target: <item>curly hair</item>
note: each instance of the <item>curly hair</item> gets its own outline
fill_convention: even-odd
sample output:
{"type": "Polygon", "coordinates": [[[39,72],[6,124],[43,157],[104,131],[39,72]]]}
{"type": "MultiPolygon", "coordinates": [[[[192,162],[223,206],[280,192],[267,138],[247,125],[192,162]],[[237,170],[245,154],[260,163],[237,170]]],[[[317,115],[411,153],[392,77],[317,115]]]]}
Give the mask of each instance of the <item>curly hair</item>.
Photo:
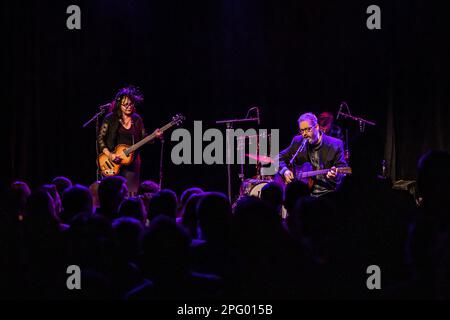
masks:
{"type": "Polygon", "coordinates": [[[139,88],[133,85],[129,85],[129,86],[119,89],[115,96],[113,104],[112,111],[119,118],[123,117],[122,116],[122,112],[120,107],[120,103],[124,97],[128,97],[135,106],[142,104],[144,100],[144,95],[140,92],[139,88]]]}

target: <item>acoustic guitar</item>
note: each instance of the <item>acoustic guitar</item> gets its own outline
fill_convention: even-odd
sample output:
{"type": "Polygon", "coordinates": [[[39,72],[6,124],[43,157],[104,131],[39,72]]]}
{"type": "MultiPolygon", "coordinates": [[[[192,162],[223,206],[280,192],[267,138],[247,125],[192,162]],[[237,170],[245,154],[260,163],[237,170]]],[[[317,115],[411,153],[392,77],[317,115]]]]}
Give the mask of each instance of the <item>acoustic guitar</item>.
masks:
{"type": "MultiPolygon", "coordinates": [[[[306,183],[311,190],[315,182],[313,178],[319,175],[323,175],[327,174],[330,169],[313,170],[312,164],[308,162],[304,162],[301,166],[295,166],[293,169],[294,177],[293,181],[295,180],[299,180],[306,183]]],[[[344,174],[344,175],[353,173],[351,167],[339,167],[335,169],[337,174],[344,174]]],[[[285,177],[278,174],[277,175],[281,177],[276,180],[280,183],[280,178],[285,183],[286,183],[285,177]]]]}

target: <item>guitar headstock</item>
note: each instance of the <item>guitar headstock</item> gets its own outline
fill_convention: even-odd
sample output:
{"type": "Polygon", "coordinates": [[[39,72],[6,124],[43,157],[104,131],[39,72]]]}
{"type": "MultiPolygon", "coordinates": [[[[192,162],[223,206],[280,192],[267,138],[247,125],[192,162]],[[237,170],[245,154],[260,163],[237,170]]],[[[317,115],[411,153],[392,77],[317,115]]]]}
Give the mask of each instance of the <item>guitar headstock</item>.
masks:
{"type": "Polygon", "coordinates": [[[173,125],[177,125],[177,126],[181,124],[186,118],[182,115],[180,114],[175,115],[172,119],[172,123],[173,125]]]}
{"type": "Polygon", "coordinates": [[[339,167],[338,169],[337,167],[337,172],[343,174],[352,174],[352,168],[350,167],[339,167]]]}

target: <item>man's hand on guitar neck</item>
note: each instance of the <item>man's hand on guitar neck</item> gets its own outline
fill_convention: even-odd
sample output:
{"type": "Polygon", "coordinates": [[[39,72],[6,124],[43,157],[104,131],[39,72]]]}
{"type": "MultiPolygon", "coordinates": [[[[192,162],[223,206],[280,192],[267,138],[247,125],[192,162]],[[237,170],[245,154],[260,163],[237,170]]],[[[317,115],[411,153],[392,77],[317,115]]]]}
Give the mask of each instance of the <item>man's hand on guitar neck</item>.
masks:
{"type": "Polygon", "coordinates": [[[337,169],[334,165],[327,173],[326,177],[329,179],[335,179],[337,174],[337,169]]]}

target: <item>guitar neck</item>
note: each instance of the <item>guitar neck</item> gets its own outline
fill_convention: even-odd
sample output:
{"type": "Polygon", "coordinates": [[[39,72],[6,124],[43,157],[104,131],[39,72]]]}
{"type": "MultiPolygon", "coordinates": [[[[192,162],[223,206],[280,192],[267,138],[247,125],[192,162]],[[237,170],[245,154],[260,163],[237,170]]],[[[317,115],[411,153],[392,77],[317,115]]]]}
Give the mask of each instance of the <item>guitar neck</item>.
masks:
{"type": "MultiPolygon", "coordinates": [[[[143,139],[131,146],[127,149],[126,148],[125,153],[131,153],[135,151],[147,143],[153,140],[156,136],[156,135],[154,132],[143,139]]],[[[160,128],[161,133],[173,126],[173,123],[171,122],[160,128]]]]}
{"type": "Polygon", "coordinates": [[[299,173],[297,178],[300,179],[311,177],[318,175],[325,174],[330,170],[328,169],[322,169],[324,170],[319,170],[311,171],[301,172],[299,173]]]}

